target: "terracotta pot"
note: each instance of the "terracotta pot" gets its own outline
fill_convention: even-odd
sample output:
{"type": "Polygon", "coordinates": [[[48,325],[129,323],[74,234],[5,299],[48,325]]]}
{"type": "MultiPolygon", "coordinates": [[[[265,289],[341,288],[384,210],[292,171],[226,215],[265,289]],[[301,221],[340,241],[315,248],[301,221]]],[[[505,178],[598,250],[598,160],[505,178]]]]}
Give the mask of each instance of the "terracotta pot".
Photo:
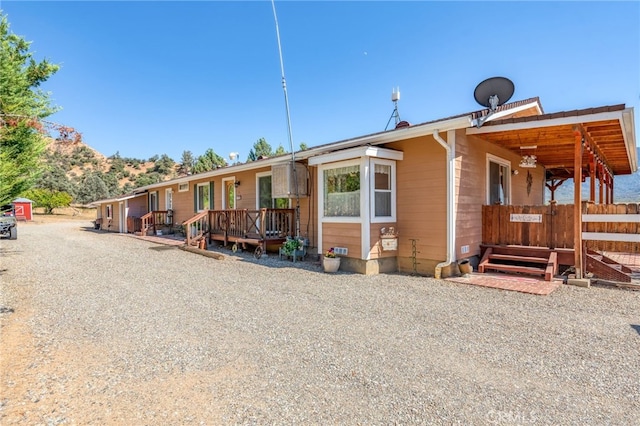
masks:
{"type": "Polygon", "coordinates": [[[468,259],[467,259],[460,261],[458,264],[461,274],[467,274],[473,272],[473,268],[468,259]]]}
{"type": "Polygon", "coordinates": [[[323,257],[323,263],[324,271],[328,273],[334,273],[338,271],[340,266],[340,263],[341,259],[337,257],[338,258],[335,258],[323,257]]]}

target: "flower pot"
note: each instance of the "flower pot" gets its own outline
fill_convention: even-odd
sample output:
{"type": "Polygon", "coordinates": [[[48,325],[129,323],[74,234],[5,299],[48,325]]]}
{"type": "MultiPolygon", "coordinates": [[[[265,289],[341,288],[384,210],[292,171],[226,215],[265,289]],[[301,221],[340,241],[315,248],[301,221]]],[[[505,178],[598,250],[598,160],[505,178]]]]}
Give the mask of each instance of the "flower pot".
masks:
{"type": "Polygon", "coordinates": [[[341,259],[339,257],[335,258],[323,257],[323,263],[324,271],[328,273],[333,273],[337,272],[340,266],[340,261],[341,259]]]}
{"type": "Polygon", "coordinates": [[[463,260],[458,263],[459,269],[461,274],[467,274],[473,272],[473,268],[468,259],[464,259],[466,260],[463,260]]]}

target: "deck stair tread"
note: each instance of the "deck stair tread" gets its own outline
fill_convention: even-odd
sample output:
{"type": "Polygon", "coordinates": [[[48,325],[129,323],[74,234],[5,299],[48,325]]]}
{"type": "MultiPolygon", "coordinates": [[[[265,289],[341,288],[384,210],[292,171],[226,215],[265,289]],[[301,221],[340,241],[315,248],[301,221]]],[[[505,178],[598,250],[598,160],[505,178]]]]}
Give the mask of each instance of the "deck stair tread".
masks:
{"type": "Polygon", "coordinates": [[[499,264],[491,263],[487,263],[482,266],[486,269],[498,270],[508,272],[517,272],[530,274],[535,275],[545,275],[545,269],[541,268],[532,267],[517,265],[499,264]]]}
{"type": "Polygon", "coordinates": [[[493,259],[507,261],[523,262],[547,264],[550,260],[547,258],[527,256],[512,255],[492,253],[488,258],[493,259]]]}

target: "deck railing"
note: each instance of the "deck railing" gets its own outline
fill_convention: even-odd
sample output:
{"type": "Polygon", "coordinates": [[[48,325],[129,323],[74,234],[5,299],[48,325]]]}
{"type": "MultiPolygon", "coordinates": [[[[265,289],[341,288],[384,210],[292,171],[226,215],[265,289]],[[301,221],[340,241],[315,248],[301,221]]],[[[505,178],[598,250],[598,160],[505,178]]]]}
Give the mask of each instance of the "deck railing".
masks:
{"type": "Polygon", "coordinates": [[[210,231],[209,210],[204,210],[191,218],[183,222],[184,230],[186,234],[186,243],[188,246],[194,244],[206,236],[207,236],[210,231]]]}
{"type": "MultiPolygon", "coordinates": [[[[553,203],[545,206],[482,206],[483,219],[482,242],[489,245],[516,245],[574,249],[574,205],[557,205],[553,203]]],[[[640,204],[635,203],[625,204],[596,204],[585,201],[582,205],[582,229],[581,238],[589,251],[640,252],[640,204]]]]}
{"type": "Polygon", "coordinates": [[[163,211],[152,211],[144,215],[140,218],[141,222],[141,230],[143,235],[146,235],[149,229],[153,229],[153,233],[155,234],[157,226],[171,224],[172,218],[170,212],[166,210],[163,211]]]}
{"type": "Polygon", "coordinates": [[[279,209],[264,208],[256,210],[241,209],[231,210],[209,210],[209,222],[211,225],[211,232],[214,234],[221,234],[227,237],[244,238],[253,238],[266,240],[286,238],[286,236],[293,236],[295,226],[294,223],[294,209],[279,209]]]}

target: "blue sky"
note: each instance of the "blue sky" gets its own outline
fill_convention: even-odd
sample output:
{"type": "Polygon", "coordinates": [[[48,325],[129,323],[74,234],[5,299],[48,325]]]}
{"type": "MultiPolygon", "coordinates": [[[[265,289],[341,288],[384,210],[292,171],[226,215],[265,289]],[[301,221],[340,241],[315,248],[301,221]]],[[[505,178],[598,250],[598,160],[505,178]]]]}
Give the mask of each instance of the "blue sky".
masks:
{"type": "MultiPolygon", "coordinates": [[[[400,87],[399,116],[414,124],[480,109],[472,97],[476,84],[491,76],[506,76],[516,84],[513,100],[539,96],[546,113],[624,103],[636,109],[636,135],[640,138],[640,2],[448,2],[276,1],[291,113],[294,147],[303,142],[311,147],[384,130],[394,108],[390,98],[393,87],[400,87]]],[[[289,149],[275,25],[270,1],[128,2],[39,2],[3,0],[0,6],[9,17],[12,31],[30,40],[37,59],[47,58],[62,67],[43,87],[63,109],[49,119],[79,129],[86,143],[106,155],[146,158],[165,153],[178,161],[184,149],[201,156],[208,147],[224,157],[236,150],[243,162],[254,143],[263,136],[275,149],[280,144],[289,149]]]]}

